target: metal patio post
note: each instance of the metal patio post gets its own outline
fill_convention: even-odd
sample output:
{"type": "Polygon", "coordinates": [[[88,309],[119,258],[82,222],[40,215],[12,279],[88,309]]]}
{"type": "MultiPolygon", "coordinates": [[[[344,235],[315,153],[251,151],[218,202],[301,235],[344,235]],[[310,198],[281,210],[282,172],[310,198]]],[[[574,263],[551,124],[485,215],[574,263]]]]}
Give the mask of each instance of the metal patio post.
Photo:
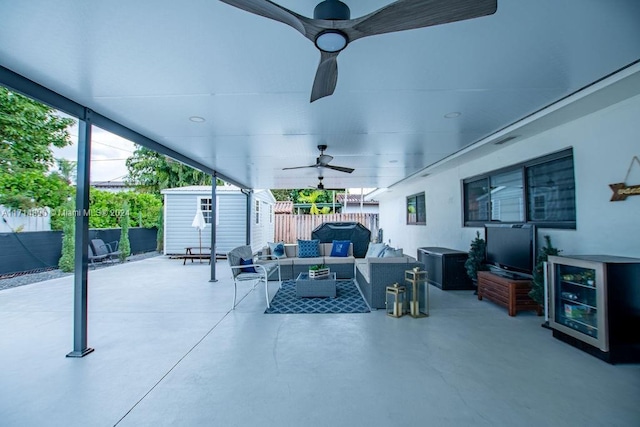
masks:
{"type": "Polygon", "coordinates": [[[75,218],[75,251],[74,274],[74,334],[73,350],[66,357],[83,357],[95,350],[87,346],[88,304],[88,252],[89,236],[88,229],[90,212],[89,207],[91,138],[92,125],[91,120],[91,111],[85,108],[83,116],[79,119],[78,151],[76,199],[74,212],[75,218]]]}

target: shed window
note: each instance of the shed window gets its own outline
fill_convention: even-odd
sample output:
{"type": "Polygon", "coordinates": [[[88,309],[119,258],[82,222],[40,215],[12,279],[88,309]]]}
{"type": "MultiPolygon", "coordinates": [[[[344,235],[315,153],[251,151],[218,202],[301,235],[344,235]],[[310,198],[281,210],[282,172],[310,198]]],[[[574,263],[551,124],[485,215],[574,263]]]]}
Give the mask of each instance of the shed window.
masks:
{"type": "Polygon", "coordinates": [[[199,205],[199,207],[203,214],[204,219],[207,224],[211,224],[212,212],[212,199],[210,198],[200,198],[199,205]]]}

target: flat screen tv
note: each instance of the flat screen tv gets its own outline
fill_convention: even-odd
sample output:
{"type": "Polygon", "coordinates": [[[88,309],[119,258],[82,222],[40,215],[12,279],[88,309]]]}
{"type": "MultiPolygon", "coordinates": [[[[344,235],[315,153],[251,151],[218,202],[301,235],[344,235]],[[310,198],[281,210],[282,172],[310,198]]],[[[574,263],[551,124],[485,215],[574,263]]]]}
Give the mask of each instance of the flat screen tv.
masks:
{"type": "Polygon", "coordinates": [[[485,224],[486,253],[486,262],[491,266],[497,267],[503,271],[512,272],[531,276],[535,265],[536,247],[536,231],[535,226],[528,224],[485,224]]]}

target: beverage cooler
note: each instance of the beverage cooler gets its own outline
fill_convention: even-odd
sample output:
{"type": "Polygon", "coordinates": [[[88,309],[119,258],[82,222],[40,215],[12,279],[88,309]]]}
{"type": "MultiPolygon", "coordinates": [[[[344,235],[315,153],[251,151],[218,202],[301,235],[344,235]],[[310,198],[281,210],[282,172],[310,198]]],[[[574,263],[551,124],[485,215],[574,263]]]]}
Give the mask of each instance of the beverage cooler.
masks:
{"type": "Polygon", "coordinates": [[[583,255],[581,256],[549,256],[548,263],[550,286],[550,303],[549,324],[553,331],[553,336],[579,348],[610,363],[640,362],[640,259],[599,255],[583,255]]]}

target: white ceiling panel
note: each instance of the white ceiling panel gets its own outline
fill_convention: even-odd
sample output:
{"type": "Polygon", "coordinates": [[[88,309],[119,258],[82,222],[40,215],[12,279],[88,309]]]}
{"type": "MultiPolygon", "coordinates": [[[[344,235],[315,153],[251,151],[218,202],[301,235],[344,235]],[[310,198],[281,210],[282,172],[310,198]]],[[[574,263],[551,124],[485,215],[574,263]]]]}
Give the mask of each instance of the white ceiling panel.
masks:
{"type": "MultiPolygon", "coordinates": [[[[493,15],[449,24],[364,38],[352,42],[338,57],[338,81],[334,95],[309,103],[309,96],[320,55],[314,44],[286,25],[235,8],[217,0],[158,1],[34,0],[0,2],[0,65],[57,92],[251,188],[287,188],[314,185],[322,172],[326,187],[387,187],[477,143],[515,122],[640,59],[640,2],[636,0],[498,0],[498,11],[493,15]],[[356,168],[352,174],[312,168],[282,171],[283,167],[315,163],[318,143],[328,145],[327,153],[335,157],[331,164],[356,168]],[[202,124],[188,120],[192,115],[206,119],[202,124]],[[451,112],[460,112],[459,118],[444,118],[451,112]]],[[[355,18],[391,2],[346,0],[355,18]]],[[[279,4],[311,17],[316,1],[281,0],[279,4]]]]}

